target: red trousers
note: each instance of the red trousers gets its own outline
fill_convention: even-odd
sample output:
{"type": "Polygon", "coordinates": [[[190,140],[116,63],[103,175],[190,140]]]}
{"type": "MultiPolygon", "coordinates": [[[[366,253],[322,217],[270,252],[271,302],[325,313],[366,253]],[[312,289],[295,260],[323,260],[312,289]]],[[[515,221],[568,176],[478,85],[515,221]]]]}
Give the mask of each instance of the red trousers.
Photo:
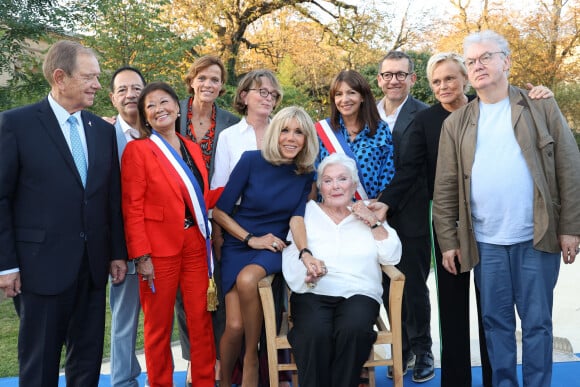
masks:
{"type": "Polygon", "coordinates": [[[208,269],[205,242],[198,228],[195,226],[183,231],[185,235],[184,244],[180,255],[172,256],[152,256],[155,277],[154,281],[155,293],[149,287],[147,281],[140,281],[140,294],[144,317],[144,344],[148,379],[151,387],[173,387],[173,363],[171,351],[171,342],[176,294],[179,285],[182,294],[190,340],[191,372],[193,386],[214,387],[214,369],[216,356],[212,326],[211,313],[207,311],[206,293],[208,285],[208,269]]]}

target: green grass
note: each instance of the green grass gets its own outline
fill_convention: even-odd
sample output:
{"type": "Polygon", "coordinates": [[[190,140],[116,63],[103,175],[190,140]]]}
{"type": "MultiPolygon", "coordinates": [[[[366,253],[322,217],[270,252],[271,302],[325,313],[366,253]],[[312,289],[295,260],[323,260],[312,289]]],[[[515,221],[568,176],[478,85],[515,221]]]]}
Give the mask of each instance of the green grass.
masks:
{"type": "Polygon", "coordinates": [[[18,330],[18,318],[15,311],[14,306],[11,300],[3,299],[3,294],[0,290],[1,295],[0,298],[0,377],[13,376],[17,375],[18,371],[17,352],[18,330]]]}
{"type": "MultiPolygon", "coordinates": [[[[13,301],[4,299],[3,294],[0,298],[0,377],[18,376],[17,346],[19,321],[14,308],[13,301]]],[[[107,301],[106,316],[105,337],[103,358],[108,359],[110,355],[110,331],[111,315],[108,300],[108,288],[107,291],[107,301]]],[[[141,312],[138,330],[136,346],[139,350],[143,348],[143,316],[141,312]]],[[[174,324],[173,340],[178,339],[177,324],[174,324]]],[[[64,364],[64,356],[61,360],[61,364],[64,364]]]]}

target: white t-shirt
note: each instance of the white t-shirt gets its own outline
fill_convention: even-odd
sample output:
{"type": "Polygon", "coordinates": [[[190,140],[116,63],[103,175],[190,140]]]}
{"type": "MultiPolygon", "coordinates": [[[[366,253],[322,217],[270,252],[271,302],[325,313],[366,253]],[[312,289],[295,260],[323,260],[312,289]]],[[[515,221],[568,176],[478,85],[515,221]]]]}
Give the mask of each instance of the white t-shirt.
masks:
{"type": "Polygon", "coordinates": [[[533,180],[515,136],[511,118],[511,108],[508,97],[495,104],[479,103],[480,113],[478,124],[475,156],[472,170],[471,191],[472,217],[476,241],[501,245],[509,245],[533,239],[533,180]]]}
{"type": "MultiPolygon", "coordinates": [[[[326,214],[315,201],[309,201],[306,206],[304,219],[307,233],[308,248],[316,258],[324,261],[329,272],[319,280],[316,287],[310,290],[304,282],[306,275],[306,266],[298,259],[299,253],[294,242],[283,250],[282,259],[282,266],[283,274],[291,290],[298,293],[307,293],[348,298],[354,295],[364,295],[375,299],[378,303],[382,303],[382,277],[380,264],[388,264],[393,265],[399,263],[402,250],[401,243],[397,234],[386,222],[382,223],[389,233],[388,239],[379,241],[375,240],[370,227],[351,214],[337,225],[326,214]]],[[[287,239],[293,241],[291,231],[287,239]]]]}

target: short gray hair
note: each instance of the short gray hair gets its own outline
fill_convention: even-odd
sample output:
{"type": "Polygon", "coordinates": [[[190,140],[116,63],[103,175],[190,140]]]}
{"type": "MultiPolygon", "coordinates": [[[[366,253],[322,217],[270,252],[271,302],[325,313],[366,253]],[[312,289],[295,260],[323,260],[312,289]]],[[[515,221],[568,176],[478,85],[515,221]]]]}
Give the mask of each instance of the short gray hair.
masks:
{"type": "Polygon", "coordinates": [[[471,45],[484,42],[491,42],[497,44],[498,48],[502,52],[508,57],[511,53],[507,40],[501,35],[494,31],[490,30],[484,30],[484,31],[473,33],[467,36],[464,40],[463,46],[464,50],[464,54],[471,45]]]}
{"type": "Polygon", "coordinates": [[[324,158],[318,167],[317,172],[317,176],[316,185],[318,189],[320,189],[322,176],[326,168],[331,165],[342,165],[348,170],[355,185],[358,185],[359,181],[358,170],[355,160],[342,153],[333,153],[324,158]]]}
{"type": "Polygon", "coordinates": [[[60,69],[64,71],[66,75],[70,76],[77,70],[77,59],[79,55],[90,55],[96,57],[95,51],[75,41],[65,40],[61,40],[51,46],[46,55],[43,65],[43,73],[45,78],[51,86],[55,83],[53,78],[53,74],[56,69],[60,69]]]}

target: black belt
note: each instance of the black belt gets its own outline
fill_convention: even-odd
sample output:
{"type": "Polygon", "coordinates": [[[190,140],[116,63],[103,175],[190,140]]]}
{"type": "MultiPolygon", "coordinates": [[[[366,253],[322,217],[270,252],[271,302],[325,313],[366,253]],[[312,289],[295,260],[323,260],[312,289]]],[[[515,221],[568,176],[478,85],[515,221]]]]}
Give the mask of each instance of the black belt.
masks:
{"type": "Polygon", "coordinates": [[[184,229],[187,229],[195,225],[196,225],[195,219],[192,217],[188,217],[184,219],[184,229]]]}

